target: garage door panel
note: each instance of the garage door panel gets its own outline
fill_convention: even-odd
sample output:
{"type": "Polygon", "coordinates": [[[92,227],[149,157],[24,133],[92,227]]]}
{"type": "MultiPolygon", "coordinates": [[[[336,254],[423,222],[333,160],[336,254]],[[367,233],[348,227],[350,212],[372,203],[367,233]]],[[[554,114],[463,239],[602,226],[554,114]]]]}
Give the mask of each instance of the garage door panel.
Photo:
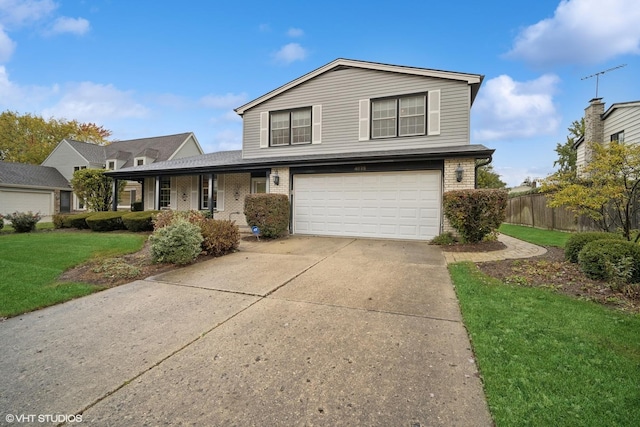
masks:
{"type": "Polygon", "coordinates": [[[3,213],[7,214],[15,212],[26,212],[30,211],[34,213],[38,212],[43,216],[48,216],[53,214],[53,193],[49,191],[30,191],[26,190],[20,191],[4,190],[0,192],[0,205],[3,213]]]}
{"type": "Polygon", "coordinates": [[[341,236],[385,237],[408,239],[429,239],[439,234],[440,225],[441,187],[441,173],[437,171],[413,171],[411,172],[397,172],[312,175],[298,175],[294,177],[294,233],[307,234],[321,234],[341,236]]]}

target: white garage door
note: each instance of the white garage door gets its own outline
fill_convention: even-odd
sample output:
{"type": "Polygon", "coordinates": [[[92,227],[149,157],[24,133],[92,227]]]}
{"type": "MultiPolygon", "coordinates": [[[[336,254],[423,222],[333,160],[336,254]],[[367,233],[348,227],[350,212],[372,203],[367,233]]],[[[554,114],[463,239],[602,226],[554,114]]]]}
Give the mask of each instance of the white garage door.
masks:
{"type": "Polygon", "coordinates": [[[413,171],[411,172],[381,172],[299,175],[294,176],[294,193],[293,232],[299,234],[305,234],[427,240],[440,234],[441,178],[441,171],[413,171]]]}
{"type": "Polygon", "coordinates": [[[43,216],[47,216],[52,215],[53,203],[53,192],[48,191],[44,192],[24,191],[8,191],[0,190],[0,201],[1,213],[26,212],[31,211],[34,213],[39,212],[43,216]]]}

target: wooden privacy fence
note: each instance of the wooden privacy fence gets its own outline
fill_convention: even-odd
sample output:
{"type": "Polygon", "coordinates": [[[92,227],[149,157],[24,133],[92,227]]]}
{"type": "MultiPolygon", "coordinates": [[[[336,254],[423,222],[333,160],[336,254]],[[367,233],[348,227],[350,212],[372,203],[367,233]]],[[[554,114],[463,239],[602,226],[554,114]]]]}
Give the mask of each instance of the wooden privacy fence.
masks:
{"type": "Polygon", "coordinates": [[[513,224],[530,226],[532,227],[565,231],[594,231],[599,230],[593,220],[583,216],[576,217],[573,213],[564,207],[556,208],[551,208],[547,206],[547,197],[543,194],[528,194],[508,199],[507,209],[507,213],[505,222],[513,224]]]}

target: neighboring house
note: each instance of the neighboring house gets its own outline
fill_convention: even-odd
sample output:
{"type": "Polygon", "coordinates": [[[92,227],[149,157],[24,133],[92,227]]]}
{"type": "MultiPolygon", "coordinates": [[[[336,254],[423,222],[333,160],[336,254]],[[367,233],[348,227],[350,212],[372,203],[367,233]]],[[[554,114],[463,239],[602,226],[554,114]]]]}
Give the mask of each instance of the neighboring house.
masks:
{"type": "Polygon", "coordinates": [[[43,216],[49,216],[60,211],[69,212],[71,208],[71,189],[67,180],[57,169],[50,167],[0,161],[0,215],[16,212],[38,212],[43,216]]]}
{"type": "Polygon", "coordinates": [[[235,220],[239,225],[246,225],[243,209],[245,196],[252,193],[277,193],[289,196],[291,203],[291,233],[303,234],[427,240],[448,228],[442,214],[442,193],[449,190],[475,188],[475,160],[491,158],[494,151],[483,146],[470,144],[470,110],[483,79],[482,75],[453,72],[342,59],[337,59],[236,109],[243,120],[243,137],[242,150],[222,152],[116,170],[107,174],[117,179],[143,180],[144,209],[209,209],[215,218],[235,220]]]}
{"type": "MultiPolygon", "coordinates": [[[[193,132],[179,134],[114,142],[106,146],[66,139],[60,142],[41,165],[55,167],[70,182],[76,170],[88,168],[104,168],[114,170],[129,167],[147,165],[153,163],[204,154],[193,132]]],[[[127,183],[118,204],[120,208],[130,208],[132,202],[142,199],[141,184],[135,180],[127,183]]],[[[83,202],[73,195],[72,210],[84,209],[83,202]]]]}
{"type": "Polygon", "coordinates": [[[602,98],[595,98],[590,101],[590,105],[585,110],[585,132],[584,136],[578,139],[574,145],[577,152],[577,157],[576,164],[579,171],[589,162],[590,156],[589,143],[607,143],[615,140],[623,142],[640,143],[640,101],[617,103],[612,104],[605,112],[605,105],[602,101],[602,98]]]}

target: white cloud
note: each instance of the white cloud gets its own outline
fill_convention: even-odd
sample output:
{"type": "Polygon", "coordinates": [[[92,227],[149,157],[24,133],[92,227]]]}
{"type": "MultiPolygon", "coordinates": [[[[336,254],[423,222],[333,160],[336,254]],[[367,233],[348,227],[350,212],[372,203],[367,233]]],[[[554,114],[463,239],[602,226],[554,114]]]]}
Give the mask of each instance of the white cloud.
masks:
{"type": "Polygon", "coordinates": [[[242,148],[242,130],[240,126],[235,129],[224,129],[217,132],[213,135],[212,141],[203,143],[203,150],[208,153],[211,152],[233,150],[238,150],[242,148]]]}
{"type": "Polygon", "coordinates": [[[519,59],[538,66],[550,66],[558,64],[592,64],[604,61],[623,54],[640,54],[640,10],[637,0],[562,0],[556,10],[553,17],[541,21],[522,30],[515,40],[513,48],[505,55],[510,58],[519,59]]]}
{"type": "Polygon", "coordinates": [[[242,118],[234,111],[229,111],[219,116],[213,117],[209,119],[209,123],[215,124],[234,123],[242,123],[242,118]]]}
{"type": "Polygon", "coordinates": [[[108,119],[141,118],[147,117],[149,113],[148,109],[134,100],[132,92],[122,91],[111,85],[103,85],[90,82],[83,82],[65,87],[63,97],[52,107],[43,110],[43,117],[51,116],[70,120],[74,119],[83,122],[90,122],[103,123],[108,119]]]}
{"type": "Polygon", "coordinates": [[[44,102],[59,93],[59,87],[55,85],[51,87],[33,86],[21,86],[12,82],[4,66],[0,66],[0,110],[10,109],[13,110],[22,110],[37,111],[44,102]]]}
{"type": "Polygon", "coordinates": [[[539,135],[548,135],[556,131],[560,122],[560,118],[553,102],[553,96],[560,78],[552,74],[545,74],[537,79],[525,82],[514,81],[510,76],[504,75],[488,80],[475,103],[472,111],[474,115],[474,128],[473,137],[475,141],[506,140],[533,137],[539,135]]]}
{"type": "Polygon", "coordinates": [[[83,35],[89,31],[90,27],[89,21],[83,18],[78,18],[60,17],[55,20],[49,33],[52,34],[70,33],[78,35],[83,35]]]}
{"type": "Polygon", "coordinates": [[[0,0],[0,22],[8,26],[19,26],[42,19],[51,14],[59,6],[52,0],[0,0]]]}
{"type": "Polygon", "coordinates": [[[304,35],[304,31],[302,29],[296,28],[291,28],[287,31],[287,35],[294,38],[303,36],[304,35]]]}
{"type": "Polygon", "coordinates": [[[16,47],[16,43],[10,39],[8,35],[4,32],[3,28],[0,24],[0,64],[8,61],[12,55],[16,47]]]}
{"type": "Polygon", "coordinates": [[[231,93],[228,93],[223,95],[206,95],[200,99],[200,104],[205,107],[217,109],[231,109],[236,108],[246,103],[247,97],[246,93],[235,94],[231,93]]]}
{"type": "Polygon", "coordinates": [[[295,61],[305,59],[307,55],[307,51],[303,47],[297,43],[289,43],[281,48],[274,56],[277,62],[287,65],[295,61]]]}

